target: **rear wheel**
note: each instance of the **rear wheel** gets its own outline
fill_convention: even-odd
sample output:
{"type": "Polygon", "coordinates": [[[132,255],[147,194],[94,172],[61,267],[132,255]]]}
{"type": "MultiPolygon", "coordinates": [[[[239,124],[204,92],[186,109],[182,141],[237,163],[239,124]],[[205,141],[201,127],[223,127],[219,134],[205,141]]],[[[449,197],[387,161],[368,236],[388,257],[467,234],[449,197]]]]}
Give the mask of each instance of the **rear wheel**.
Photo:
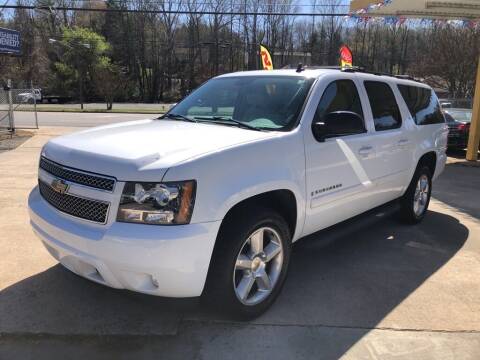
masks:
{"type": "Polygon", "coordinates": [[[432,185],[430,169],[426,166],[419,166],[416,171],[412,180],[408,188],[401,201],[401,208],[400,213],[403,220],[408,223],[415,224],[423,220],[427,212],[431,196],[432,185]]]}
{"type": "Polygon", "coordinates": [[[290,255],[291,238],[288,226],[284,219],[275,212],[267,209],[263,209],[246,216],[242,213],[240,218],[232,217],[223,225],[217,239],[217,243],[208,277],[205,298],[210,304],[236,318],[247,319],[258,316],[268,309],[280,292],[286,277],[290,255]]]}

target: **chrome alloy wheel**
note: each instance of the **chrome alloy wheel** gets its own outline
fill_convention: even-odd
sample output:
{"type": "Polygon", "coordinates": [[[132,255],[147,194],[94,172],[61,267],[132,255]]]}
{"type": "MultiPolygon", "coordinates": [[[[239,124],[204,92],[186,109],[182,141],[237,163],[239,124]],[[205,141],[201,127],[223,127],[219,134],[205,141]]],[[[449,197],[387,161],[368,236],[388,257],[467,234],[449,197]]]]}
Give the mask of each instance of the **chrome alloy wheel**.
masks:
{"type": "Polygon", "coordinates": [[[414,200],[413,209],[416,216],[421,216],[424,212],[427,204],[429,193],[429,180],[426,175],[422,175],[418,180],[414,196],[414,200]]]}
{"type": "Polygon", "coordinates": [[[245,241],[237,257],[234,269],[233,278],[233,284],[236,296],[241,303],[251,306],[260,303],[268,297],[274,288],[280,276],[283,264],[283,247],[278,232],[269,227],[262,227],[251,234],[245,241]]]}

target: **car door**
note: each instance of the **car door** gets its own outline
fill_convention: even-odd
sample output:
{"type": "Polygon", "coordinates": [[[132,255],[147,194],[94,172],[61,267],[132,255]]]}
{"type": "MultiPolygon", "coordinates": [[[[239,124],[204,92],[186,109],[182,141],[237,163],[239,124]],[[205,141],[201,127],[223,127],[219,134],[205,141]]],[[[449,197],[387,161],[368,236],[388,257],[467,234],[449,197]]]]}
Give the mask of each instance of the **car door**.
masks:
{"type": "Polygon", "coordinates": [[[407,123],[407,119],[403,116],[399,106],[394,85],[386,81],[374,80],[368,78],[362,82],[370,108],[369,115],[373,117],[374,131],[371,135],[371,140],[376,146],[376,166],[372,168],[371,179],[374,183],[376,189],[372,195],[372,200],[375,206],[385,203],[399,197],[407,184],[412,161],[412,155],[414,143],[411,132],[412,123],[407,123]]]}
{"type": "Polygon", "coordinates": [[[360,96],[354,74],[341,74],[336,77],[329,75],[322,77],[321,84],[312,97],[312,103],[316,108],[313,116],[303,121],[306,162],[306,218],[304,228],[304,236],[366,211],[370,208],[370,196],[373,186],[370,173],[375,165],[376,158],[375,147],[370,138],[372,127],[365,119],[363,108],[368,105],[360,96]],[[364,119],[365,132],[353,135],[335,136],[319,141],[312,135],[312,122],[321,121],[329,112],[346,111],[357,113],[364,119]]]}

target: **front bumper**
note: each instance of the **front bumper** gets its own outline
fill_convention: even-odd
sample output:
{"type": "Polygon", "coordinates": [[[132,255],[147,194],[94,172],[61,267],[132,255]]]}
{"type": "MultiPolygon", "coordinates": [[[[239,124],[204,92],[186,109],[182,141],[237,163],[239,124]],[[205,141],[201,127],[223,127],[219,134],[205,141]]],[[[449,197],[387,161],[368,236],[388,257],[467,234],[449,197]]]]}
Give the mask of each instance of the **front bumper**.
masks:
{"type": "Polygon", "coordinates": [[[51,254],[64,266],[75,273],[96,282],[115,288],[125,289],[159,296],[176,297],[193,297],[201,295],[206,279],[216,237],[221,221],[184,225],[166,226],[131,224],[115,222],[105,225],[92,224],[59,212],[44,200],[36,187],[32,191],[28,200],[31,223],[34,231],[51,254]]]}

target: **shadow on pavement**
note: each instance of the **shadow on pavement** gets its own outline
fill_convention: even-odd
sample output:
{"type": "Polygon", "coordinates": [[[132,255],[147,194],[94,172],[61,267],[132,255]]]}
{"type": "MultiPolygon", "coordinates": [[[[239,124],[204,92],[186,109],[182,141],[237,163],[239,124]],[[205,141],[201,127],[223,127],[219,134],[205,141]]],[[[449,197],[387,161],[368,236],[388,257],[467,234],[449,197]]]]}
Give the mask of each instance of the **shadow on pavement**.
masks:
{"type": "Polygon", "coordinates": [[[480,220],[480,166],[466,166],[461,163],[451,163],[446,165],[445,170],[439,178],[434,183],[432,196],[450,206],[458,209],[480,220]]]}
{"type": "Polygon", "coordinates": [[[177,330],[178,318],[177,310],[183,307],[184,300],[164,299],[122,290],[113,289],[96,284],[80,277],[65,269],[60,265],[56,265],[43,272],[23,280],[5,289],[0,292],[0,313],[2,317],[0,323],[0,332],[7,333],[27,332],[32,334],[79,335],[169,335],[175,334],[177,330]]]}
{"type": "MultiPolygon", "coordinates": [[[[158,337],[158,344],[171,354],[188,353],[188,357],[197,356],[199,351],[205,351],[223,336],[240,349],[243,340],[229,337],[229,332],[261,324],[276,325],[314,325],[331,327],[321,331],[334,333],[340,328],[355,329],[342,337],[323,336],[319,339],[310,341],[309,346],[333,358],[339,358],[358,341],[455,255],[467,239],[469,231],[453,217],[431,211],[422,224],[414,227],[401,225],[394,219],[377,216],[382,221],[368,222],[361,217],[301,240],[294,248],[289,276],[284,289],[274,306],[263,316],[248,324],[238,324],[217,334],[214,339],[208,333],[210,326],[226,326],[218,323],[229,321],[201,308],[196,300],[163,299],[104,287],[83,279],[65,270],[58,265],[13,285],[0,292],[1,333],[23,332],[49,334],[90,335],[94,337],[100,335],[178,335],[167,339],[158,337]],[[188,326],[177,332],[178,326],[183,320],[185,324],[199,324],[204,327],[204,332],[197,330],[188,333],[188,326]],[[188,348],[190,342],[204,345],[188,348]]],[[[288,337],[282,347],[303,348],[305,340],[303,336],[288,337]]],[[[244,347],[235,356],[249,356],[249,350],[244,347]]],[[[127,350],[120,340],[118,349],[127,350]]]]}
{"type": "Polygon", "coordinates": [[[449,157],[457,159],[466,159],[466,154],[468,152],[464,149],[448,149],[447,153],[448,157],[449,157]]]}

